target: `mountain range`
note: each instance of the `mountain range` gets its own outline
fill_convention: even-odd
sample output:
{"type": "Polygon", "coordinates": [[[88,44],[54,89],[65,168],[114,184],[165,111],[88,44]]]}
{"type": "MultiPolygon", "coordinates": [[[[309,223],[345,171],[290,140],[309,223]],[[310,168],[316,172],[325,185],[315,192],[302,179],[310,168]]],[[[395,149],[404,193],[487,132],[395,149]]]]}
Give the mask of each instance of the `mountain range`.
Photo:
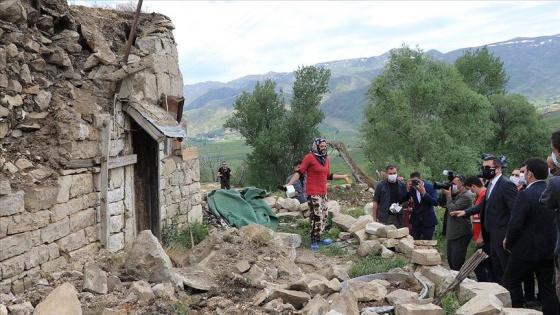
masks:
{"type": "MultiPolygon", "coordinates": [[[[508,78],[507,92],[525,95],[530,101],[548,104],[560,98],[560,34],[550,36],[542,36],[529,38],[521,37],[476,47],[461,48],[447,53],[442,53],[436,50],[430,50],[425,53],[451,64],[467,50],[485,47],[502,61],[508,78]]],[[[291,89],[295,79],[293,72],[287,73],[270,72],[265,74],[247,76],[225,83],[212,81],[183,86],[185,100],[184,113],[187,123],[187,133],[190,139],[202,139],[221,138],[229,133],[222,126],[226,119],[232,114],[235,98],[243,92],[252,92],[257,82],[262,82],[266,79],[271,79],[276,82],[278,88],[282,88],[287,106],[291,97],[291,89]]],[[[314,64],[318,67],[323,67],[331,70],[331,78],[329,82],[330,93],[324,97],[321,107],[325,114],[325,119],[319,127],[323,130],[357,131],[363,117],[363,109],[367,101],[365,94],[373,78],[380,73],[390,56],[390,51],[379,56],[333,61],[314,64]]]]}

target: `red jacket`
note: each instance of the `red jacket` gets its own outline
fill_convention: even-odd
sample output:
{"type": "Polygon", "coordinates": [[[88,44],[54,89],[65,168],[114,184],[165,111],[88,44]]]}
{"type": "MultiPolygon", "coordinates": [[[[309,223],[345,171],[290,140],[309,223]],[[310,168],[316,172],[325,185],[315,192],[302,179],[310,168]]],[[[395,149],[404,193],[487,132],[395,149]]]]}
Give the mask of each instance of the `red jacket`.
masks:
{"type": "Polygon", "coordinates": [[[318,161],[316,156],[312,153],[308,153],[304,158],[300,167],[299,172],[306,174],[306,196],[317,195],[327,195],[327,180],[333,176],[330,173],[330,165],[328,157],[325,157],[325,165],[323,165],[318,161]]]}
{"type": "MultiPolygon", "coordinates": [[[[475,214],[472,216],[473,232],[473,240],[475,241],[480,237],[481,229],[481,223],[480,214],[475,214]]],[[[486,189],[484,189],[481,194],[482,195],[478,196],[475,202],[475,206],[479,204],[484,200],[486,192],[486,189]]]]}

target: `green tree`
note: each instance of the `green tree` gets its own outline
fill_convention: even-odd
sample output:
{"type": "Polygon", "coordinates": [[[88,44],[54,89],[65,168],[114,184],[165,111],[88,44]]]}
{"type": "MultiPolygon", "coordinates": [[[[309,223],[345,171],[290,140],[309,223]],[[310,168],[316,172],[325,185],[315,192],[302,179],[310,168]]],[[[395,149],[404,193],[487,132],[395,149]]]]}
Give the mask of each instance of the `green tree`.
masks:
{"type": "Polygon", "coordinates": [[[287,156],[288,148],[287,143],[282,139],[284,122],[286,118],[285,102],[281,96],[282,90],[276,92],[276,83],[269,79],[262,84],[257,82],[253,93],[244,92],[236,98],[234,105],[234,114],[225,122],[224,127],[236,130],[245,138],[245,143],[253,148],[247,159],[247,184],[269,189],[276,186],[281,178],[286,175],[289,165],[287,156]]]}
{"type": "Polygon", "coordinates": [[[330,76],[330,71],[312,66],[298,68],[295,72],[295,80],[293,88],[293,98],[291,104],[291,111],[287,111],[284,101],[281,97],[282,91],[276,92],[276,83],[269,79],[262,84],[258,83],[252,93],[243,93],[236,98],[234,105],[234,114],[225,122],[224,127],[239,131],[245,139],[246,144],[252,147],[252,151],[247,157],[247,171],[246,178],[247,184],[267,189],[271,189],[284,180],[292,170],[292,162],[303,157],[307,152],[314,136],[319,136],[317,126],[324,118],[324,114],[319,108],[322,95],[328,91],[328,83],[330,76]]]}
{"type": "Polygon", "coordinates": [[[324,114],[319,108],[321,101],[322,95],[328,92],[328,84],[331,73],[329,69],[318,68],[314,66],[304,66],[295,71],[295,81],[293,87],[293,96],[291,102],[290,110],[286,122],[286,139],[289,143],[291,148],[291,161],[301,159],[309,150],[310,145],[315,137],[319,135],[318,124],[324,120],[324,114]]]}
{"type": "Polygon", "coordinates": [[[506,85],[509,79],[506,74],[502,61],[487,50],[487,46],[481,49],[477,49],[473,52],[472,50],[468,50],[460,57],[456,59],[455,66],[463,78],[466,84],[473,90],[480,94],[487,96],[494,94],[504,94],[506,90],[506,85]]]}
{"type": "Polygon", "coordinates": [[[506,154],[510,170],[520,166],[525,159],[532,157],[541,157],[546,156],[549,147],[547,130],[543,127],[543,123],[534,106],[523,96],[519,94],[497,94],[489,96],[489,100],[492,106],[492,112],[491,119],[495,124],[487,149],[488,153],[497,154],[506,154]]]}
{"type": "Polygon", "coordinates": [[[368,91],[369,102],[364,109],[365,118],[360,129],[365,143],[364,152],[377,169],[383,169],[387,164],[399,162],[413,167],[420,167],[425,170],[423,176],[428,179],[433,175],[441,176],[441,170],[450,169],[464,173],[475,173],[481,146],[486,143],[487,135],[481,127],[492,126],[490,119],[490,106],[487,99],[468,88],[454,67],[441,61],[437,61],[426,55],[419,49],[413,50],[405,46],[391,52],[390,58],[382,73],[374,79],[368,91]]]}

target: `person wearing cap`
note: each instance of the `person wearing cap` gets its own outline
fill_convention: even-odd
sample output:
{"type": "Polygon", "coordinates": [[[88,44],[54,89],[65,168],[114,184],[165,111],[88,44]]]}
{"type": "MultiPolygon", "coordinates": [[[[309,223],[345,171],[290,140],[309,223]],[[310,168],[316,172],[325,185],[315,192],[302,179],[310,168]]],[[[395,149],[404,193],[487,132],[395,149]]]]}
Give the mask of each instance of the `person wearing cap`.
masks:
{"type": "Polygon", "coordinates": [[[328,245],[333,241],[329,239],[321,240],[322,234],[324,230],[328,211],[327,184],[327,180],[338,179],[344,179],[350,185],[351,181],[348,174],[334,174],[330,173],[330,163],[327,154],[327,143],[325,139],[321,138],[316,138],[312,145],[312,150],[304,158],[298,171],[295,172],[290,180],[286,185],[292,185],[298,181],[302,176],[306,176],[306,189],[305,191],[310,211],[311,231],[311,248],[316,251],[320,244],[328,245]]]}

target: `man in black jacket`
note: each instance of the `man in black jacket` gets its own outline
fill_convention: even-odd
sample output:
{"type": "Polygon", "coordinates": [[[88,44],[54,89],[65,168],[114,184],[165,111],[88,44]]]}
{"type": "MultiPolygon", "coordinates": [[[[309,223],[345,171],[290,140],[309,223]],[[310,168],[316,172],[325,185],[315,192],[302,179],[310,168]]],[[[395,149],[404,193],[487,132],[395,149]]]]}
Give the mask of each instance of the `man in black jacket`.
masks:
{"type": "Polygon", "coordinates": [[[469,216],[480,213],[481,217],[482,235],[483,242],[490,242],[491,256],[495,274],[499,284],[502,284],[502,277],[509,257],[509,253],[503,249],[502,245],[510,218],[510,214],[517,196],[517,189],[516,185],[502,174],[502,162],[498,157],[490,156],[484,159],[482,167],[483,178],[487,179],[487,185],[486,198],[480,204],[463,211],[455,211],[450,215],[469,216]]]}
{"type": "Polygon", "coordinates": [[[386,225],[394,225],[398,228],[403,228],[403,212],[395,212],[390,210],[391,206],[395,204],[398,205],[406,201],[407,197],[406,185],[398,179],[397,168],[395,165],[389,165],[386,167],[387,179],[379,182],[376,187],[374,192],[372,214],[374,221],[377,221],[386,225]]]}
{"type": "Polygon", "coordinates": [[[560,129],[551,134],[550,139],[550,145],[552,152],[548,159],[552,162],[550,166],[551,170],[556,168],[555,172],[552,173],[556,175],[551,178],[549,183],[546,189],[543,193],[540,200],[550,212],[554,213],[556,217],[557,231],[557,237],[556,246],[554,251],[555,257],[556,285],[556,293],[558,298],[560,299],[560,171],[557,170],[560,169],[560,129]]]}
{"type": "Polygon", "coordinates": [[[546,161],[541,158],[531,158],[525,161],[526,169],[525,177],[527,182],[527,187],[519,194],[512,210],[511,217],[503,244],[503,248],[508,251],[510,255],[503,277],[503,286],[510,291],[513,308],[523,308],[523,300],[522,281],[529,274],[535,273],[542,304],[542,310],[544,315],[560,314],[560,306],[551,280],[554,274],[554,245],[556,238],[556,228],[554,220],[554,213],[546,210],[539,200],[547,185],[545,180],[548,174],[548,167],[546,161]]]}

